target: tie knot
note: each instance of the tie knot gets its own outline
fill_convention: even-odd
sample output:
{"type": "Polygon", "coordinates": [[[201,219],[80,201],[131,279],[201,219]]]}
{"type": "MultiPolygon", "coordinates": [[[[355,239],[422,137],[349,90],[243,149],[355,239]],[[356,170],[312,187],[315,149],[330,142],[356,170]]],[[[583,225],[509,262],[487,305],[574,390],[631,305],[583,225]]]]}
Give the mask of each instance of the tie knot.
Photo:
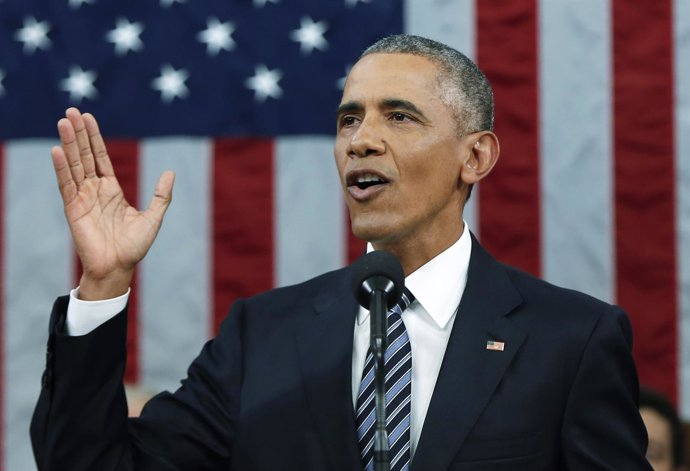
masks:
{"type": "Polygon", "coordinates": [[[406,287],[404,287],[402,295],[400,299],[390,310],[400,314],[406,309],[414,302],[415,298],[411,291],[406,287]]]}

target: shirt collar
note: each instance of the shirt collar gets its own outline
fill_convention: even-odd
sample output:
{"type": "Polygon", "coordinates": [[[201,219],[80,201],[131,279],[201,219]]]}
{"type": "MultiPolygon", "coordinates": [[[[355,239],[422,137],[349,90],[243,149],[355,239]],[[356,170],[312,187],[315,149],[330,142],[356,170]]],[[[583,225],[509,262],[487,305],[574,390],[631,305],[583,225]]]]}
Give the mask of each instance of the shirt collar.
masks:
{"type": "MultiPolygon", "coordinates": [[[[411,274],[405,278],[405,285],[413,294],[418,302],[440,328],[444,328],[453,316],[459,305],[466,283],[472,244],[468,226],[465,221],[462,235],[456,242],[411,274]]],[[[368,310],[361,308],[358,315],[358,324],[362,323],[367,319],[369,314],[368,310]]],[[[371,244],[367,244],[367,252],[374,250],[371,244]]]]}

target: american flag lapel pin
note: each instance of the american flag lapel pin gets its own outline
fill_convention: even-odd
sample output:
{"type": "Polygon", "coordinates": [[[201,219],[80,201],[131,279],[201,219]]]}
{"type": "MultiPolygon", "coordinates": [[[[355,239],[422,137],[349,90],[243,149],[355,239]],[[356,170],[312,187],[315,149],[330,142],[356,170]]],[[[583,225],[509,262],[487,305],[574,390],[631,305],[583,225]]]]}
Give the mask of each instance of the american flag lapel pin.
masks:
{"type": "Polygon", "coordinates": [[[498,351],[504,351],[505,346],[504,342],[499,341],[495,341],[489,340],[486,344],[486,348],[487,350],[498,351]]]}

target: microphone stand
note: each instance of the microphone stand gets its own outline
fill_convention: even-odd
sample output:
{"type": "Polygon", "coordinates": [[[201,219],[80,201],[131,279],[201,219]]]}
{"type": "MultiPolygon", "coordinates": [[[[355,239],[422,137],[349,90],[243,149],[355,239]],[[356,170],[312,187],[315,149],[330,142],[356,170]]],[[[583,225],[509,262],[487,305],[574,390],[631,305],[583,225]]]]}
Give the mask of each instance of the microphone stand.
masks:
{"type": "Polygon", "coordinates": [[[388,328],[387,309],[384,290],[376,289],[371,292],[370,303],[370,323],[371,327],[370,336],[371,347],[375,364],[375,413],[376,417],[374,443],[374,471],[390,471],[390,462],[388,436],[386,428],[385,387],[385,352],[388,346],[388,337],[387,332],[388,328]]]}
{"type": "Polygon", "coordinates": [[[373,463],[376,471],[390,471],[390,453],[386,428],[385,391],[385,354],[388,344],[388,321],[387,317],[388,305],[392,306],[399,300],[403,290],[404,282],[404,271],[399,261],[392,253],[376,250],[361,257],[353,265],[353,272],[352,283],[354,295],[360,305],[369,308],[370,316],[370,346],[374,360],[375,402],[375,414],[376,420],[374,432],[373,455],[373,463]]]}

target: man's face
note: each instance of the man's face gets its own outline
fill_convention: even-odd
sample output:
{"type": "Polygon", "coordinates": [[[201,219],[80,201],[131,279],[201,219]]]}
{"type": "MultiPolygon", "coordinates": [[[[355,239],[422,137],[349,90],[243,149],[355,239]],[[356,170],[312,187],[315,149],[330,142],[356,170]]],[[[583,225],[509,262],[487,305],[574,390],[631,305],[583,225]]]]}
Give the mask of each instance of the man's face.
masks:
{"type": "Polygon", "coordinates": [[[337,133],[334,153],[355,236],[373,242],[377,248],[412,241],[421,247],[448,246],[459,237],[462,227],[462,208],[465,192],[460,183],[460,169],[471,147],[457,132],[457,124],[451,111],[439,98],[437,65],[425,58],[407,54],[372,54],[361,59],[353,68],[346,83],[337,120],[337,133]]]}
{"type": "Polygon", "coordinates": [[[649,440],[647,454],[647,458],[655,471],[673,471],[673,451],[671,427],[668,421],[660,414],[653,409],[644,407],[639,410],[648,432],[649,440]]]}

